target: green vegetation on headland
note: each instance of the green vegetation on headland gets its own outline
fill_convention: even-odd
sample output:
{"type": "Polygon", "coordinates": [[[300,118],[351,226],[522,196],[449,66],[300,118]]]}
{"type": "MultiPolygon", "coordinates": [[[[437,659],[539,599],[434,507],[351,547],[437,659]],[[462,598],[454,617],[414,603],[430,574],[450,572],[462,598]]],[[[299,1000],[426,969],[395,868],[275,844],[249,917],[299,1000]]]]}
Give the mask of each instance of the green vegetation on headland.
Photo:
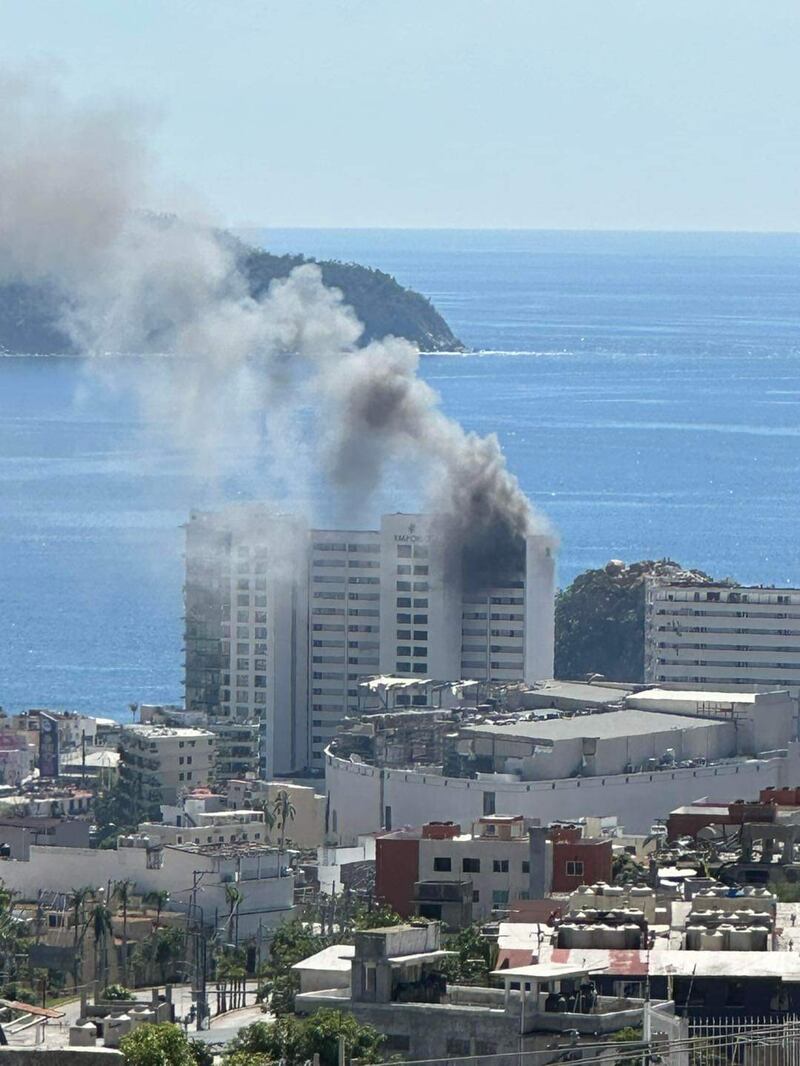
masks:
{"type": "Polygon", "coordinates": [[[556,599],[555,620],[555,676],[560,679],[580,680],[592,673],[602,674],[609,681],[644,682],[644,640],[645,582],[647,577],[684,578],[709,583],[712,578],[700,571],[687,570],[671,560],[647,560],[626,565],[612,561],[603,568],[587,571],[579,575],[567,589],[559,591],[556,599]]]}
{"type": "MultiPolygon", "coordinates": [[[[334,261],[319,261],[324,283],[341,291],[347,304],[351,305],[364,326],[363,343],[389,335],[404,337],[426,352],[465,350],[461,343],[428,299],[416,291],[404,288],[390,274],[357,264],[334,261]]],[[[0,352],[15,354],[75,354],[75,346],[58,325],[64,299],[53,285],[11,282],[0,285],[0,352]]],[[[315,261],[300,255],[274,255],[266,251],[234,241],[241,271],[248,280],[251,295],[257,298],[264,294],[273,280],[286,277],[296,266],[315,261]]]]}

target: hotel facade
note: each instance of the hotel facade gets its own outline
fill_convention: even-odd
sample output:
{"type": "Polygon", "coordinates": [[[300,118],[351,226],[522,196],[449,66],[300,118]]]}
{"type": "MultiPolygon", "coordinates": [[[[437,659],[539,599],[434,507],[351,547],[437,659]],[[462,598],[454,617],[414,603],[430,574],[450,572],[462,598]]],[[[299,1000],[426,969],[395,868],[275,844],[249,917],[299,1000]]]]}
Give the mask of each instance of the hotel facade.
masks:
{"type": "MultiPolygon", "coordinates": [[[[533,681],[552,677],[555,574],[555,540],[545,535],[528,536],[519,572],[491,587],[471,588],[435,515],[385,514],[378,530],[315,530],[293,515],[276,515],[256,505],[211,513],[193,513],[186,528],[185,669],[187,711],[205,711],[210,728],[230,732],[236,724],[259,723],[257,768],[264,777],[324,767],[324,752],[343,717],[360,710],[359,680],[378,673],[416,678],[533,681]]],[[[244,747],[239,752],[241,770],[256,757],[244,747]]]]}

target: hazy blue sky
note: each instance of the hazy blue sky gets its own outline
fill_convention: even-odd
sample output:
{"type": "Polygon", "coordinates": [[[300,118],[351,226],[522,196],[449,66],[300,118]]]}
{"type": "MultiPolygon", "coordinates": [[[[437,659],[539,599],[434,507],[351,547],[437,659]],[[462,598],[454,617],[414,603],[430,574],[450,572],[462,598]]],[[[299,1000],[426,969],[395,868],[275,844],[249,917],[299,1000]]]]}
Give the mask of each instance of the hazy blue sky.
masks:
{"type": "Polygon", "coordinates": [[[333,226],[424,226],[780,229],[800,229],[800,3],[796,0],[255,0],[0,0],[0,59],[5,67],[38,59],[62,67],[65,87],[74,96],[133,96],[157,116],[155,146],[170,187],[190,187],[230,224],[333,226]]]}

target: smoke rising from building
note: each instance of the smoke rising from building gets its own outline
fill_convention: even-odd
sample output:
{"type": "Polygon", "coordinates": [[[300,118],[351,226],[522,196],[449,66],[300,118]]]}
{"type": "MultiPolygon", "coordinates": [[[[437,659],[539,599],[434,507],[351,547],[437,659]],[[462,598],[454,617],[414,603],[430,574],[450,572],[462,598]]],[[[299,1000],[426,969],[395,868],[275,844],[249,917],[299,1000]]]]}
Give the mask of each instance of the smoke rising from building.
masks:
{"type": "Polygon", "coordinates": [[[407,340],[390,337],[358,347],[362,327],[339,293],[323,286],[318,268],[306,264],[271,286],[264,298],[254,299],[239,268],[237,243],[205,224],[141,212],[142,205],[153,202],[153,181],[144,137],[145,125],[128,107],[76,107],[39,79],[19,77],[0,86],[0,278],[48,283],[61,293],[65,331],[113,383],[126,375],[113,353],[170,354],[123,380],[135,388],[147,418],[166,426],[194,453],[202,470],[213,470],[220,455],[235,453],[249,434],[267,430],[274,466],[292,471],[292,505],[304,498],[300,412],[312,405],[321,436],[315,459],[345,509],[362,505],[380,485],[389,467],[401,460],[418,475],[418,488],[429,509],[449,515],[449,535],[465,546],[468,578],[482,583],[491,575],[512,569],[524,534],[540,523],[507,467],[497,437],[470,434],[441,411],[437,394],[418,376],[419,353],[407,340]]]}

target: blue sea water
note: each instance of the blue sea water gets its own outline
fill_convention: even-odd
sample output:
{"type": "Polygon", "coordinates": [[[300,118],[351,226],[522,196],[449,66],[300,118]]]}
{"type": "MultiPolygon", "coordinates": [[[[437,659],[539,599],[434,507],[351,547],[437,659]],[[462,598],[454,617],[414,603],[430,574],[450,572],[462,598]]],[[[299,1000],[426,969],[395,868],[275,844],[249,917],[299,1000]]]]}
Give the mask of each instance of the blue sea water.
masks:
{"type": "MultiPolygon", "coordinates": [[[[421,373],[441,395],[443,408],[472,430],[499,433],[512,471],[561,534],[560,582],[611,558],[667,557],[750,582],[800,584],[800,238],[790,235],[593,234],[471,231],[270,231],[260,235],[269,248],[362,262],[384,269],[430,296],[472,354],[425,356],[421,373]]],[[[78,359],[0,358],[0,704],[13,711],[32,706],[56,706],[121,716],[130,702],[181,699],[182,530],[189,508],[260,495],[257,456],[215,483],[203,483],[168,433],[144,424],[129,393],[109,391],[78,359]]],[[[374,503],[374,513],[414,505],[412,486],[403,485],[374,503]]]]}

